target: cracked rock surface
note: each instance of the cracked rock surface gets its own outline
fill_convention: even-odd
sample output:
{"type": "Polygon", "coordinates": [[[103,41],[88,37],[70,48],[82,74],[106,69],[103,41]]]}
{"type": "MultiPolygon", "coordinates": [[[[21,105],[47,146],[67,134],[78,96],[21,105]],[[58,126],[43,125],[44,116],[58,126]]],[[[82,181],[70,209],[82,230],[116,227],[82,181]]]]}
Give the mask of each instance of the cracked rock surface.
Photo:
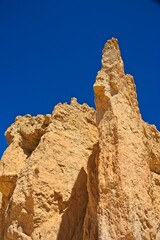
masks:
{"type": "Polygon", "coordinates": [[[69,104],[65,103],[56,105],[52,114],[40,115],[33,117],[29,114],[25,116],[18,116],[15,121],[7,130],[5,134],[9,145],[4,153],[0,162],[0,240],[160,240],[160,134],[154,125],[150,125],[142,120],[138,105],[135,84],[132,76],[124,73],[124,67],[117,40],[113,38],[104,45],[102,57],[102,66],[96,77],[94,88],[96,111],[86,104],[80,105],[74,97],[69,104]]]}

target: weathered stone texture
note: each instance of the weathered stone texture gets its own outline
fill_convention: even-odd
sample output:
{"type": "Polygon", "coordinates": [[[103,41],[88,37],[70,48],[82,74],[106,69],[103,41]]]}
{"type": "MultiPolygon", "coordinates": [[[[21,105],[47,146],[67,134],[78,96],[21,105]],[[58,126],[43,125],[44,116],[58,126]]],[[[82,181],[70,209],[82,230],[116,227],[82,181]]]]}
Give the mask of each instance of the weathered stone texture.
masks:
{"type": "Polygon", "coordinates": [[[32,117],[29,115],[17,118],[15,123],[7,130],[6,134],[9,143],[13,145],[12,150],[7,149],[3,156],[2,160],[4,167],[5,176],[9,178],[10,181],[5,182],[4,174],[1,175],[1,182],[0,189],[4,196],[8,197],[8,202],[6,203],[3,231],[3,237],[5,240],[16,239],[81,239],[84,219],[88,200],[87,187],[87,166],[88,160],[92,152],[92,146],[98,142],[98,133],[95,121],[95,110],[90,108],[85,104],[79,105],[76,100],[72,98],[71,105],[65,104],[58,104],[55,108],[52,115],[32,117]],[[16,159],[16,154],[18,150],[24,154],[25,158],[20,159],[16,159]],[[11,169],[9,166],[9,159],[11,155],[11,161],[14,155],[15,160],[11,164],[11,169]],[[16,183],[11,182],[11,178],[18,176],[16,183]],[[15,168],[14,163],[19,160],[20,164],[17,163],[17,168],[15,168]],[[7,176],[7,169],[9,174],[7,176]]]}
{"type": "MultiPolygon", "coordinates": [[[[99,143],[100,149],[98,171],[98,187],[99,191],[98,214],[99,239],[133,239],[137,240],[144,239],[159,239],[160,229],[160,217],[153,203],[153,197],[151,193],[153,183],[151,170],[159,174],[160,168],[160,135],[155,127],[144,123],[139,112],[134,83],[132,76],[124,74],[123,65],[118,45],[117,40],[113,39],[107,42],[103,51],[102,62],[102,68],[99,72],[94,86],[96,107],[97,111],[97,121],[99,132],[99,143]]],[[[153,187],[154,195],[158,191],[157,188],[153,187]]]]}
{"type": "Polygon", "coordinates": [[[85,104],[80,105],[74,97],[70,105],[66,103],[57,105],[52,114],[32,116],[17,117],[15,122],[5,131],[9,146],[3,154],[0,164],[0,239],[5,240],[113,240],[160,240],[160,134],[154,125],[149,125],[142,120],[138,105],[134,81],[132,76],[124,73],[124,68],[117,40],[113,38],[105,44],[102,57],[102,68],[98,73],[94,87],[96,111],[85,104]]]}

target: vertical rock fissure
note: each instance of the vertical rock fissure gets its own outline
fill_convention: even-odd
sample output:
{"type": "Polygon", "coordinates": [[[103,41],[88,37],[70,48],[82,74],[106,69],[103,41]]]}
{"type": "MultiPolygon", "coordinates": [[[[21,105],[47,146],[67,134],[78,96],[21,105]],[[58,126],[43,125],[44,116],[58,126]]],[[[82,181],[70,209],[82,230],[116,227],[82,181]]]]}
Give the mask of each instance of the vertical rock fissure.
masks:
{"type": "Polygon", "coordinates": [[[84,223],[84,227],[83,240],[97,240],[98,238],[98,225],[97,210],[99,194],[98,189],[98,165],[99,147],[99,143],[98,143],[93,146],[93,150],[91,155],[89,158],[87,168],[88,172],[87,181],[88,201],[88,205],[86,210],[86,214],[84,223]]]}
{"type": "Polygon", "coordinates": [[[76,181],[72,190],[71,196],[69,200],[69,203],[67,208],[64,212],[62,216],[62,219],[59,230],[56,240],[82,240],[83,228],[84,219],[88,200],[87,185],[87,175],[84,169],[85,168],[82,168],[79,173],[76,181]]]}

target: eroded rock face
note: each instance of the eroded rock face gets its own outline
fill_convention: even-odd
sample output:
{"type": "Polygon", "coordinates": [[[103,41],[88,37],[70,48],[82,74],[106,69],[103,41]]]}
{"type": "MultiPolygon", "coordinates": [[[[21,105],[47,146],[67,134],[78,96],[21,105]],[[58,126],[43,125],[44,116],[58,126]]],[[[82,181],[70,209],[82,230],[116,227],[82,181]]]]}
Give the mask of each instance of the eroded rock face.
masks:
{"type": "MultiPolygon", "coordinates": [[[[3,216],[3,239],[9,240],[14,239],[82,239],[83,229],[83,223],[87,206],[88,199],[87,186],[87,166],[89,157],[92,153],[93,145],[97,143],[98,139],[98,133],[95,121],[95,111],[85,104],[81,105],[77,103],[76,99],[72,99],[71,104],[58,104],[55,108],[52,115],[32,117],[29,115],[17,118],[15,123],[8,129],[6,133],[10,146],[13,145],[12,149],[7,149],[3,156],[2,162],[4,166],[1,181],[0,190],[8,200],[5,207],[5,213],[3,216]],[[17,162],[17,168],[13,165],[9,166],[9,157],[16,158],[16,152],[24,152],[21,160],[19,165],[17,162]],[[10,177],[10,182],[6,184],[4,180],[4,176],[10,177]],[[16,183],[11,182],[11,177],[17,176],[16,183]],[[4,189],[3,185],[7,186],[4,189]]],[[[15,158],[14,162],[20,160],[15,158]]]]}
{"type": "Polygon", "coordinates": [[[65,103],[57,105],[52,114],[32,116],[17,117],[16,120],[6,132],[9,146],[4,153],[0,165],[0,239],[5,240],[82,240],[160,240],[160,134],[154,125],[149,125],[142,120],[139,110],[133,76],[125,74],[118,44],[116,39],[111,39],[105,45],[102,58],[102,68],[98,73],[94,86],[96,111],[85,104],[80,105],[74,97],[69,105],[65,103]]]}
{"type": "Polygon", "coordinates": [[[139,112],[134,83],[132,76],[124,74],[123,65],[117,41],[115,38],[106,43],[103,51],[102,62],[102,68],[98,73],[94,87],[96,108],[97,110],[97,121],[99,132],[99,146],[98,171],[98,188],[99,192],[98,211],[98,239],[124,239],[128,240],[133,239],[137,240],[146,239],[160,239],[160,217],[159,210],[155,206],[158,202],[158,188],[159,177],[160,169],[160,135],[154,126],[144,123],[139,112]],[[155,188],[155,176],[157,185],[155,188]],[[153,195],[156,194],[155,201],[153,195]]]}

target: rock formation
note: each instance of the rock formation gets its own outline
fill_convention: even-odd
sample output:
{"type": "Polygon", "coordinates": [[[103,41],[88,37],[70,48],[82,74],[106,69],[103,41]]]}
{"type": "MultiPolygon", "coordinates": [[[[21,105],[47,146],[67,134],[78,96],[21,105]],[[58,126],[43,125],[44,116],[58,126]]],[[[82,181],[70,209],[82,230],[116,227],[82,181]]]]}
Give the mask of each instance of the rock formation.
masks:
{"type": "Polygon", "coordinates": [[[117,40],[113,38],[105,44],[102,57],[102,68],[98,73],[94,87],[96,111],[86,104],[80,105],[74,97],[70,105],[66,103],[57,105],[52,114],[32,116],[18,116],[13,124],[7,130],[5,134],[7,138],[9,146],[4,153],[0,162],[0,240],[7,240],[160,240],[160,134],[154,125],[149,125],[142,120],[138,106],[134,81],[132,76],[124,73],[124,69],[117,40]]]}

